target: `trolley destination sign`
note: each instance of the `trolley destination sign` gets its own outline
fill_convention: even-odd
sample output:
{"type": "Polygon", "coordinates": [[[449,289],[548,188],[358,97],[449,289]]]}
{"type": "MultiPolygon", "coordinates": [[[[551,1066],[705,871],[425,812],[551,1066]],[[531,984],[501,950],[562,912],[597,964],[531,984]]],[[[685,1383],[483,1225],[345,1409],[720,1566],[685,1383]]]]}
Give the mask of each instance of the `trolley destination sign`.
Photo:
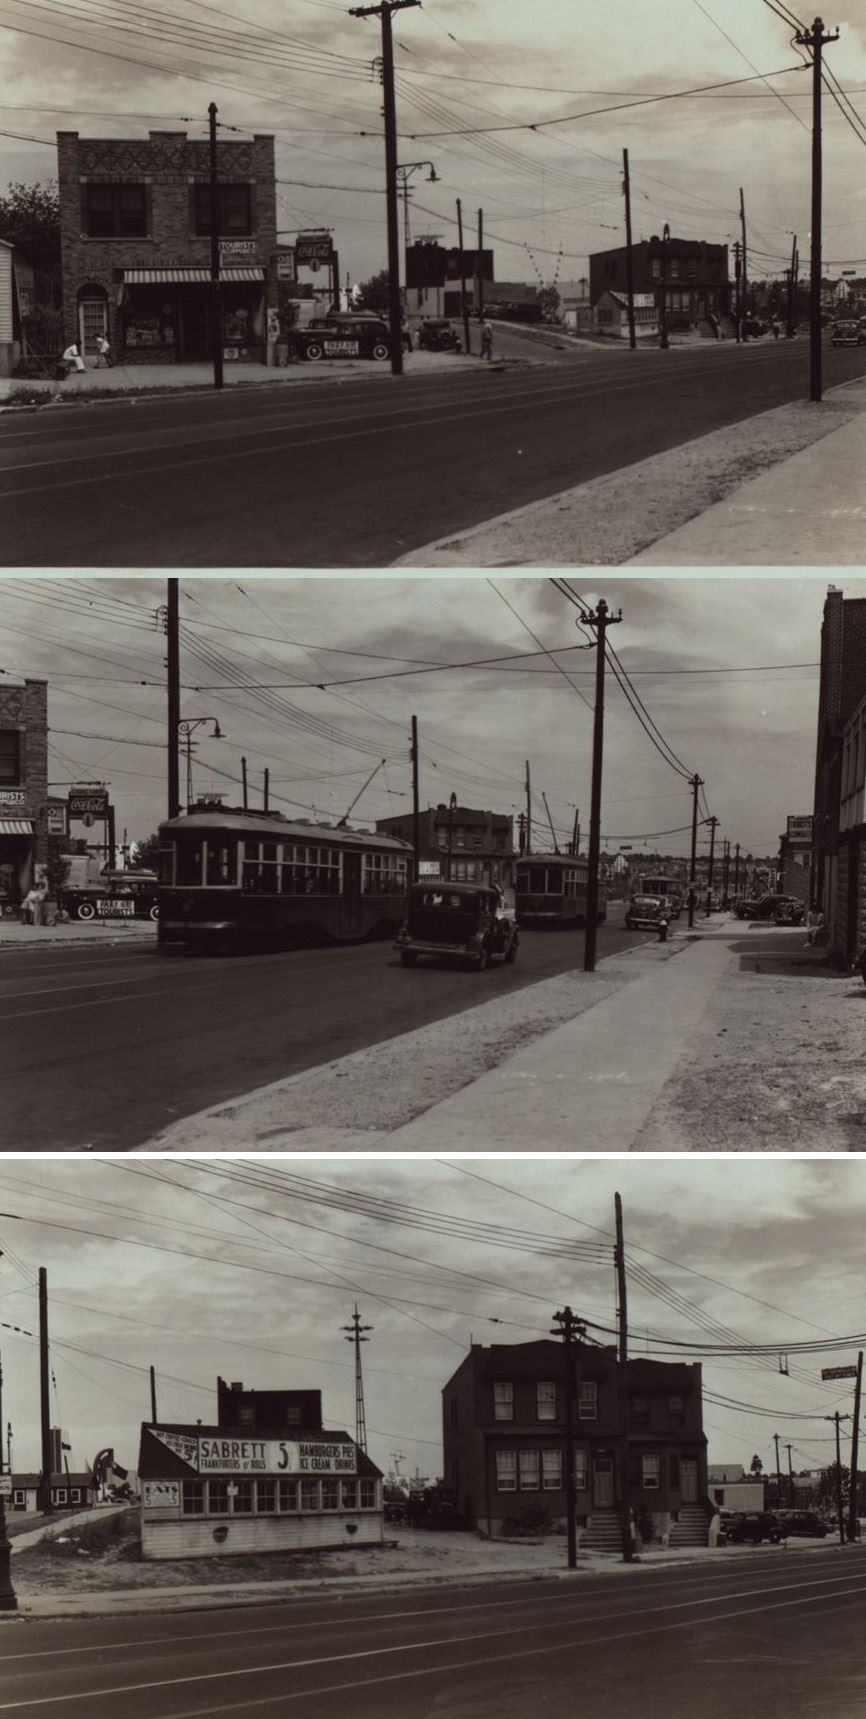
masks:
{"type": "Polygon", "coordinates": [[[357,1471],[357,1450],[353,1443],[340,1440],[278,1440],[183,1434],[150,1428],[153,1435],[198,1474],[321,1475],[355,1475],[357,1471]]]}

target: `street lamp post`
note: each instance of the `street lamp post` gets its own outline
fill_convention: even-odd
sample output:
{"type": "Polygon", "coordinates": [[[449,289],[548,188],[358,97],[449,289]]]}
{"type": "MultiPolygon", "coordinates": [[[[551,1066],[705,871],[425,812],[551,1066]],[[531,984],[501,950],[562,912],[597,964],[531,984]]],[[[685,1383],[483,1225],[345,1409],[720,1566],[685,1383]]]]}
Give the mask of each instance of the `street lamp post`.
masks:
{"type": "Polygon", "coordinates": [[[411,163],[398,165],[396,169],[396,173],[403,199],[404,213],[404,251],[408,249],[409,239],[409,181],[413,172],[421,168],[426,167],[430,169],[427,179],[427,183],[436,183],[440,181],[432,161],[420,161],[411,163]]]}
{"type": "Polygon", "coordinates": [[[217,718],[210,716],[201,716],[196,718],[180,720],[177,725],[179,738],[185,745],[187,778],[186,789],[187,812],[191,811],[192,801],[192,734],[200,726],[212,722],[214,725],[212,738],[217,739],[224,738],[217,718]]]}

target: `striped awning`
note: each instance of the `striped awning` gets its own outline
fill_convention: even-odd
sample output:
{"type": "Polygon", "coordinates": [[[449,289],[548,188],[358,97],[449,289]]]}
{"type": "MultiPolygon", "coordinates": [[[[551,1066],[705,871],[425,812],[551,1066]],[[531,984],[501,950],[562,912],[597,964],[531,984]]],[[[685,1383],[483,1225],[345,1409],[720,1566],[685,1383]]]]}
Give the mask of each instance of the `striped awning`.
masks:
{"type": "MultiPolygon", "coordinates": [[[[185,284],[210,283],[211,277],[209,268],[193,267],[158,269],[124,269],[124,285],[178,283],[185,284]]],[[[220,282],[262,282],[266,276],[263,266],[226,267],[220,268],[220,282]]]]}
{"type": "Polygon", "coordinates": [[[20,819],[0,819],[0,836],[27,835],[33,835],[34,826],[32,820],[20,819]]]}

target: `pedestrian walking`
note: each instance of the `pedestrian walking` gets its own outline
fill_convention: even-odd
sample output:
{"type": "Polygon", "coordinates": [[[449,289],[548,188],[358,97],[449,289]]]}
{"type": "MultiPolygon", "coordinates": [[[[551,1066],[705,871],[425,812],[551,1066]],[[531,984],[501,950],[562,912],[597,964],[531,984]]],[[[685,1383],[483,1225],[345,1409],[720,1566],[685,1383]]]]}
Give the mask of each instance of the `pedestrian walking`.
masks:
{"type": "Polygon", "coordinates": [[[97,369],[102,361],[109,368],[113,367],[113,359],[111,353],[110,343],[107,335],[103,332],[96,337],[97,359],[97,369]]]}
{"type": "Polygon", "coordinates": [[[489,361],[492,357],[493,333],[492,328],[489,322],[485,321],[482,326],[481,335],[481,357],[489,361]]]}
{"type": "Polygon", "coordinates": [[[22,900],[20,910],[20,919],[22,924],[30,924],[34,926],[41,925],[43,900],[43,894],[40,888],[34,884],[27,892],[22,900]]]}
{"type": "Polygon", "coordinates": [[[77,344],[73,342],[65,349],[62,356],[63,360],[67,367],[67,373],[73,369],[77,371],[84,372],[86,368],[85,363],[82,357],[77,344]]]}

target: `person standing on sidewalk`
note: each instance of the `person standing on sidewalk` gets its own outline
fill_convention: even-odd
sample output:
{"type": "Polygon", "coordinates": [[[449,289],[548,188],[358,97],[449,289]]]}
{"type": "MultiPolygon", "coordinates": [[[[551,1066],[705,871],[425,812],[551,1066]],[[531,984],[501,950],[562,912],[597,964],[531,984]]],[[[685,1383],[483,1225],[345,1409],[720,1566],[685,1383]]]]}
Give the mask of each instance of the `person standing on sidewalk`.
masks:
{"type": "Polygon", "coordinates": [[[113,367],[113,359],[111,355],[111,349],[109,339],[104,331],[96,337],[97,359],[97,363],[96,367],[99,368],[100,363],[104,361],[106,367],[110,368],[113,367]]]}
{"type": "Polygon", "coordinates": [[[481,339],[480,354],[483,359],[492,360],[493,333],[492,328],[489,322],[485,321],[482,326],[481,333],[481,339]]]}

